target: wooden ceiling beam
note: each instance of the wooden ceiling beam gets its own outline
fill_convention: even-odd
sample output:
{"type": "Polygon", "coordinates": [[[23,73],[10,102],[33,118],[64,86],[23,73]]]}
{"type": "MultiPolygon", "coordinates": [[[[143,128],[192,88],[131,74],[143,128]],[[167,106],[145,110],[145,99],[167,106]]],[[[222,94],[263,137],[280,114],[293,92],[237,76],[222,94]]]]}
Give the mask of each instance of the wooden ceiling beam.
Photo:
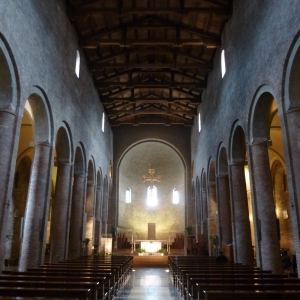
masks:
{"type": "Polygon", "coordinates": [[[130,70],[139,68],[144,69],[154,70],[159,69],[170,69],[174,70],[187,69],[198,69],[199,71],[203,71],[207,72],[212,70],[212,65],[209,63],[205,64],[183,63],[178,63],[175,62],[171,63],[118,63],[106,63],[94,64],[96,65],[90,64],[88,65],[90,72],[93,72],[102,71],[105,69],[121,69],[130,70]]]}
{"type": "Polygon", "coordinates": [[[226,17],[230,15],[228,12],[223,9],[218,8],[214,7],[197,7],[199,6],[191,7],[193,6],[187,7],[150,7],[152,6],[146,7],[124,7],[120,8],[112,7],[86,7],[83,5],[77,5],[79,6],[73,7],[73,11],[69,11],[68,15],[71,19],[74,13],[78,17],[84,17],[90,15],[106,15],[111,14],[119,16],[132,15],[143,15],[148,14],[146,15],[152,14],[161,15],[172,14],[188,15],[193,13],[202,14],[214,14],[219,16],[226,17]]]}
{"type": "Polygon", "coordinates": [[[193,87],[197,89],[202,89],[206,88],[206,84],[203,82],[153,82],[149,82],[145,81],[147,82],[104,82],[96,83],[96,88],[101,90],[102,89],[106,89],[114,87],[118,87],[133,88],[137,88],[141,89],[143,88],[147,89],[168,88],[193,87]]]}
{"type": "Polygon", "coordinates": [[[158,74],[167,74],[173,78],[175,74],[176,75],[193,80],[195,82],[201,82],[205,85],[206,81],[194,75],[187,74],[186,72],[170,70],[131,70],[133,71],[125,70],[127,71],[116,72],[116,73],[112,75],[106,76],[103,75],[101,79],[97,79],[96,75],[95,78],[98,84],[101,85],[101,83],[105,82],[109,80],[114,80],[124,76],[127,75],[132,78],[134,73],[135,74],[144,74],[153,75],[151,76],[158,74]]]}
{"type": "Polygon", "coordinates": [[[209,41],[202,38],[198,39],[195,38],[191,39],[154,39],[156,38],[148,39],[128,39],[126,40],[122,39],[118,39],[100,38],[93,41],[87,39],[79,41],[79,45],[84,49],[92,49],[96,48],[100,45],[113,46],[118,46],[122,48],[128,48],[139,45],[150,46],[155,46],[160,45],[171,46],[177,48],[181,48],[188,45],[201,46],[205,45],[207,49],[208,48],[219,48],[221,45],[220,41],[214,40],[216,41],[209,41]]]}
{"type": "Polygon", "coordinates": [[[165,102],[172,103],[176,103],[176,101],[184,101],[193,104],[198,104],[200,103],[200,99],[199,97],[195,98],[191,98],[185,97],[186,98],[178,97],[161,97],[157,98],[137,97],[132,97],[118,98],[114,98],[100,97],[101,101],[104,105],[111,104],[119,102],[124,102],[125,100],[128,104],[132,104],[140,102],[151,103],[158,103],[165,102]]]}
{"type": "Polygon", "coordinates": [[[179,120],[177,121],[172,120],[172,121],[167,120],[166,122],[160,121],[162,122],[155,121],[151,122],[141,121],[133,121],[125,120],[121,121],[115,120],[110,120],[110,125],[113,127],[118,127],[122,125],[131,125],[135,126],[146,125],[153,125],[170,126],[171,124],[174,125],[179,125],[187,127],[191,127],[193,125],[191,121],[190,120],[180,121],[179,120]]]}
{"type": "Polygon", "coordinates": [[[190,110],[192,111],[180,110],[167,109],[163,110],[152,110],[154,109],[148,110],[137,109],[133,110],[120,110],[113,109],[109,110],[106,110],[106,114],[108,117],[121,114],[132,115],[171,115],[182,114],[187,115],[193,117],[197,115],[197,113],[196,109],[190,110]]]}

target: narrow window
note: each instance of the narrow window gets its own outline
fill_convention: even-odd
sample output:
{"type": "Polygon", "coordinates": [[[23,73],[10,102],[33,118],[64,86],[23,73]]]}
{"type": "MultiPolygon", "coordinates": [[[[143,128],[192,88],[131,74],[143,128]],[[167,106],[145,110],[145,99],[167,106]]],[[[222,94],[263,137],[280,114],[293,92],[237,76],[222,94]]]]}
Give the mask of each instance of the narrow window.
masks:
{"type": "Polygon", "coordinates": [[[222,78],[223,78],[226,72],[226,68],[225,57],[225,52],[226,51],[222,50],[221,55],[221,68],[222,78]]]}
{"type": "Polygon", "coordinates": [[[173,190],[173,204],[178,204],[179,202],[179,193],[177,189],[175,187],[173,190]]]}
{"type": "Polygon", "coordinates": [[[79,78],[80,66],[80,54],[78,50],[77,49],[76,55],[76,59],[75,72],[78,78],[79,78]]]}
{"type": "Polygon", "coordinates": [[[198,132],[202,131],[201,130],[201,116],[199,111],[198,116],[198,132]]]}
{"type": "Polygon", "coordinates": [[[126,203],[131,203],[131,190],[132,189],[128,188],[126,190],[126,203]]]}
{"type": "Polygon", "coordinates": [[[102,132],[104,132],[105,128],[105,114],[103,111],[102,116],[102,132]]]}
{"type": "Polygon", "coordinates": [[[147,190],[147,205],[149,206],[153,206],[157,205],[157,188],[154,186],[149,186],[147,190]]]}

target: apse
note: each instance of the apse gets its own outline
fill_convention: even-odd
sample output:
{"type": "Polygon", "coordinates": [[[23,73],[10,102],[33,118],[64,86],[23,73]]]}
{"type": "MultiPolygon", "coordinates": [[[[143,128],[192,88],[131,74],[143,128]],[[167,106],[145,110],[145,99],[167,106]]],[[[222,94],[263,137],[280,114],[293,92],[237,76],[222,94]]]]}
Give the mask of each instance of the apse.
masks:
{"type": "Polygon", "coordinates": [[[133,230],[135,239],[148,239],[173,240],[177,233],[181,233],[184,231],[185,201],[185,170],[184,165],[180,157],[176,151],[168,145],[157,141],[151,141],[138,144],[129,150],[124,156],[120,164],[119,171],[119,203],[118,226],[133,230]],[[151,224],[152,232],[149,238],[148,224],[151,224]]]}

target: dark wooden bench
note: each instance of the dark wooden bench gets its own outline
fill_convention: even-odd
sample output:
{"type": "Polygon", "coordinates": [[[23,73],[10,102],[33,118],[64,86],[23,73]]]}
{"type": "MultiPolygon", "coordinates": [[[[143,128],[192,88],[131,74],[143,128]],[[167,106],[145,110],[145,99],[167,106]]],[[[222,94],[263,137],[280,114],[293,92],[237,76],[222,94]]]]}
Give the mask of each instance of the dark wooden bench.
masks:
{"type": "Polygon", "coordinates": [[[53,284],[59,283],[56,285],[59,286],[62,284],[65,286],[72,285],[76,285],[72,288],[78,288],[81,283],[86,284],[91,284],[92,293],[96,295],[96,297],[103,299],[108,298],[109,287],[106,283],[106,277],[99,277],[95,278],[91,277],[83,277],[75,276],[77,277],[61,276],[45,276],[37,275],[33,276],[29,275],[0,275],[0,286],[13,286],[16,282],[20,286],[29,286],[27,287],[35,286],[35,284],[43,283],[47,287],[46,283],[53,284]]]}
{"type": "Polygon", "coordinates": [[[187,268],[189,269],[181,268],[179,274],[178,273],[174,279],[176,281],[174,285],[182,291],[182,285],[184,285],[187,279],[186,275],[188,274],[192,274],[196,275],[196,274],[208,277],[211,275],[218,274],[222,274],[225,276],[230,275],[232,274],[236,276],[239,275],[250,275],[254,277],[258,275],[266,276],[267,275],[271,274],[271,271],[256,270],[230,269],[221,269],[223,270],[215,269],[199,269],[195,269],[187,268]]]}
{"type": "Polygon", "coordinates": [[[56,299],[62,299],[60,298],[69,299],[94,299],[94,296],[91,295],[91,290],[87,288],[82,289],[78,288],[73,289],[69,288],[56,288],[34,287],[21,287],[0,287],[0,296],[17,297],[32,297],[30,298],[39,297],[56,299]]]}
{"type": "Polygon", "coordinates": [[[197,286],[198,284],[198,292],[196,296],[197,297],[190,297],[188,298],[192,300],[196,299],[199,300],[204,298],[204,291],[257,291],[255,292],[262,291],[288,291],[286,290],[298,291],[300,294],[300,284],[279,284],[281,285],[273,284],[258,283],[256,284],[234,284],[236,283],[228,284],[210,284],[202,283],[200,284],[196,283],[197,286]]]}
{"type": "Polygon", "coordinates": [[[187,299],[188,298],[197,299],[197,295],[201,292],[199,290],[202,284],[258,284],[266,284],[281,285],[300,284],[300,279],[296,278],[280,278],[276,277],[264,278],[255,278],[251,277],[245,278],[230,278],[226,277],[220,278],[197,278],[189,277],[187,285],[185,289],[187,299]]]}
{"type": "Polygon", "coordinates": [[[111,299],[117,292],[115,282],[115,278],[113,273],[109,271],[89,272],[75,272],[74,270],[68,271],[70,270],[58,270],[60,269],[52,270],[45,270],[38,269],[31,271],[11,271],[10,274],[16,276],[22,275],[25,276],[39,276],[44,278],[46,277],[51,278],[57,278],[61,277],[66,278],[71,277],[84,278],[88,277],[91,281],[95,280],[99,281],[104,277],[106,278],[103,284],[104,285],[102,298],[106,298],[111,299]]]}
{"type": "Polygon", "coordinates": [[[204,299],[207,300],[221,300],[228,299],[235,300],[233,299],[246,300],[278,300],[276,299],[285,300],[292,300],[296,299],[299,300],[300,298],[300,292],[296,291],[262,291],[258,292],[252,291],[204,291],[204,299]]]}

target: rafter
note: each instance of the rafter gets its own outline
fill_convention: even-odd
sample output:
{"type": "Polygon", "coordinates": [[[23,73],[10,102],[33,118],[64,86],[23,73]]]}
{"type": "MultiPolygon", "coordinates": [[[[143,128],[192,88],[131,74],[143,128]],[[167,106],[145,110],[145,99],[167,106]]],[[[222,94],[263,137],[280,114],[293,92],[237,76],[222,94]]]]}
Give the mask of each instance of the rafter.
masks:
{"type": "Polygon", "coordinates": [[[183,101],[194,104],[198,104],[200,103],[200,99],[199,97],[191,98],[185,97],[187,98],[177,97],[163,97],[153,98],[141,97],[137,97],[113,98],[101,97],[102,101],[102,103],[107,104],[105,105],[110,104],[125,101],[129,104],[131,103],[132,104],[140,102],[151,103],[158,103],[165,102],[174,103],[177,101],[183,101]]]}
{"type": "Polygon", "coordinates": [[[101,82],[96,84],[96,88],[101,90],[102,89],[106,89],[111,88],[115,86],[119,87],[123,87],[131,89],[132,88],[141,88],[139,89],[146,88],[154,89],[169,88],[175,88],[177,89],[183,87],[193,87],[199,89],[201,89],[206,88],[206,84],[203,82],[174,82],[164,81],[160,82],[156,81],[147,81],[145,82],[101,82]]]}
{"type": "Polygon", "coordinates": [[[79,5],[74,7],[74,11],[70,11],[69,14],[70,18],[74,17],[74,13],[78,17],[82,17],[90,15],[106,15],[110,14],[119,16],[132,15],[137,15],[154,14],[163,15],[175,13],[181,15],[186,14],[186,15],[194,13],[203,14],[214,14],[219,16],[226,17],[230,15],[228,12],[223,9],[218,8],[214,7],[182,7],[184,8],[176,7],[128,7],[119,8],[111,7],[86,7],[83,5],[79,5]]]}
{"type": "Polygon", "coordinates": [[[105,69],[121,69],[130,70],[139,68],[144,69],[150,69],[154,70],[161,69],[170,69],[174,70],[187,69],[198,69],[201,71],[206,71],[204,72],[210,71],[212,70],[212,66],[210,63],[204,64],[184,63],[178,63],[174,62],[170,63],[133,63],[133,62],[128,64],[126,63],[108,63],[90,64],[88,65],[90,72],[93,72],[102,71],[105,69]]]}
{"type": "Polygon", "coordinates": [[[138,109],[125,110],[109,109],[111,110],[106,110],[106,115],[109,116],[113,116],[117,114],[138,115],[168,115],[181,114],[188,115],[192,117],[196,115],[197,113],[196,109],[190,110],[192,111],[183,110],[163,109],[159,110],[155,109],[146,110],[138,109]]]}
{"type": "Polygon", "coordinates": [[[156,38],[150,39],[129,39],[125,40],[123,39],[119,39],[99,38],[98,40],[92,41],[86,41],[80,40],[79,44],[82,48],[87,49],[92,49],[96,48],[100,45],[114,46],[118,46],[124,48],[128,48],[139,45],[148,45],[146,46],[160,45],[171,46],[177,48],[181,48],[188,45],[198,46],[202,46],[204,45],[208,48],[219,48],[221,44],[217,41],[210,42],[212,41],[207,42],[203,39],[189,38],[191,39],[154,39],[156,38]]]}

